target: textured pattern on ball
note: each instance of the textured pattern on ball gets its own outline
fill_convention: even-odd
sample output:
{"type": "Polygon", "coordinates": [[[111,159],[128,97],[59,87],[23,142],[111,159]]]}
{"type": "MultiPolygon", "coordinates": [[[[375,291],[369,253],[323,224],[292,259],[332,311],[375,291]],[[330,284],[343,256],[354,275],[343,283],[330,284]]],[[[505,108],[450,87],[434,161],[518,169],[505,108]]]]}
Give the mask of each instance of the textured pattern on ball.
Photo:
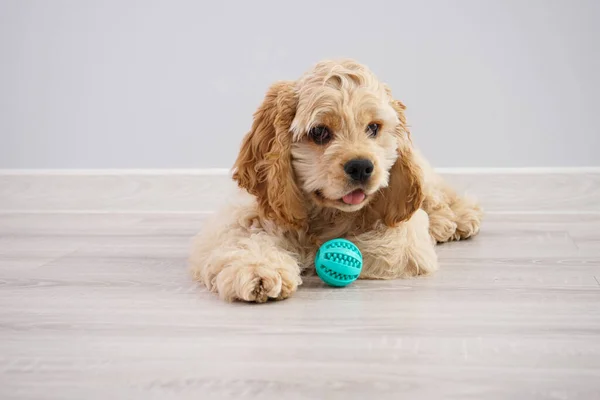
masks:
{"type": "Polygon", "coordinates": [[[328,285],[341,287],[346,286],[357,279],[362,269],[362,255],[359,249],[351,242],[345,239],[332,239],[321,246],[318,251],[315,260],[315,265],[318,276],[328,285]]]}

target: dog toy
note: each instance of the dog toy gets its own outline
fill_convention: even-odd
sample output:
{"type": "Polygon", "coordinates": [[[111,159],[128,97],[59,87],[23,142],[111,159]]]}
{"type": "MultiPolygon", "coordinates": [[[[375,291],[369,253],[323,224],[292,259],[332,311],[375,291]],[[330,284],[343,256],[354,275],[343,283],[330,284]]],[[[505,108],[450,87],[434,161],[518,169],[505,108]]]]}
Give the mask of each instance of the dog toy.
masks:
{"type": "Polygon", "coordinates": [[[348,240],[339,238],[340,239],[333,239],[324,243],[319,249],[315,258],[315,265],[318,276],[327,284],[331,286],[342,287],[346,286],[353,282],[358,278],[361,271],[363,262],[361,253],[357,246],[348,240]]]}

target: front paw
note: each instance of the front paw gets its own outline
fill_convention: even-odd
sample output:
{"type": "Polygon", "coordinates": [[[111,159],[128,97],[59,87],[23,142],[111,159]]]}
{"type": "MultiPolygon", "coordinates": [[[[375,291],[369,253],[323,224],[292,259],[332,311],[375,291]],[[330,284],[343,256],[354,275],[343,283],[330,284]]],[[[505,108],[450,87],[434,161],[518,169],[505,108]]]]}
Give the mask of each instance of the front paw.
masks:
{"type": "Polygon", "coordinates": [[[216,289],[220,297],[228,301],[242,300],[240,301],[263,303],[270,299],[280,300],[289,297],[297,288],[302,283],[296,267],[291,270],[287,268],[274,268],[266,266],[231,265],[220,272],[217,276],[215,282],[216,289]]]}
{"type": "Polygon", "coordinates": [[[457,229],[457,224],[453,221],[447,216],[441,213],[433,213],[429,215],[429,231],[432,238],[438,243],[442,243],[447,242],[453,239],[457,229]]]}
{"type": "Polygon", "coordinates": [[[458,206],[452,207],[457,217],[457,227],[456,232],[453,238],[456,240],[466,239],[471,237],[477,235],[480,229],[481,221],[483,216],[483,212],[480,206],[472,202],[466,202],[466,201],[458,206]]]}

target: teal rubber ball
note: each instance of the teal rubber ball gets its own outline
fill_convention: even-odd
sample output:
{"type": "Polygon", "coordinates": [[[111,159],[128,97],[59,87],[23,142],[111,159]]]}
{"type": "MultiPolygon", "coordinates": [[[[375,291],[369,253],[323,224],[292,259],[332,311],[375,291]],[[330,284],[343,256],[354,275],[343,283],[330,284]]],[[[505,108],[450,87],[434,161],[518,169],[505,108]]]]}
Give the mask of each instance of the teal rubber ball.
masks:
{"type": "Polygon", "coordinates": [[[362,269],[363,262],[362,255],[358,247],[348,240],[339,238],[340,239],[333,239],[324,243],[319,249],[315,258],[315,267],[318,275],[327,285],[338,287],[344,287],[355,281],[359,276],[362,269]]]}

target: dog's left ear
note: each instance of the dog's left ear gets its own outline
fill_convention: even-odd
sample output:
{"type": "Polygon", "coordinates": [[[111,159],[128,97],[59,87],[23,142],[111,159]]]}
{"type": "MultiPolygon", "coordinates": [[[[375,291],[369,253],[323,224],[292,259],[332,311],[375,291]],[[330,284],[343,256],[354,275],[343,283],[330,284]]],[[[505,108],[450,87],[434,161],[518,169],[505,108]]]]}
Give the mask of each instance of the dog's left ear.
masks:
{"type": "Polygon", "coordinates": [[[290,127],[296,113],[297,99],[293,82],[281,81],[272,85],[266,94],[262,104],[255,113],[252,127],[244,139],[235,164],[233,177],[238,185],[257,197],[260,212],[263,217],[275,221],[278,225],[297,229],[306,224],[306,213],[302,195],[296,184],[294,173],[291,163],[291,151],[292,135],[290,131],[290,127]]]}
{"type": "Polygon", "coordinates": [[[405,106],[400,101],[392,100],[391,105],[396,112],[400,122],[395,131],[398,157],[390,171],[389,186],[381,190],[378,198],[372,204],[373,209],[386,226],[393,227],[404,221],[408,220],[421,206],[424,197],[422,189],[423,182],[422,171],[412,150],[412,143],[404,114],[405,106]]]}

